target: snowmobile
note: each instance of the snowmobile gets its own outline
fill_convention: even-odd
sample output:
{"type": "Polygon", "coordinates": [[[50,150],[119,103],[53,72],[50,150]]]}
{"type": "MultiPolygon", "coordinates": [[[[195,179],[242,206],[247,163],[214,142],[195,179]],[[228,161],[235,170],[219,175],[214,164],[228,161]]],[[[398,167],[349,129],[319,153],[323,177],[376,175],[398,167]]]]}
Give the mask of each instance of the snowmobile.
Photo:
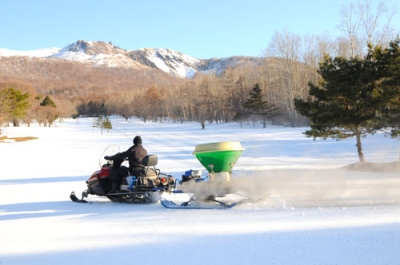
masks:
{"type": "Polygon", "coordinates": [[[186,171],[179,183],[181,187],[174,189],[173,194],[184,194],[189,195],[189,198],[183,201],[172,198],[172,199],[161,198],[160,202],[164,207],[174,209],[220,209],[231,208],[246,201],[253,200],[250,196],[244,194],[237,190],[232,183],[232,169],[244,150],[240,142],[217,142],[197,145],[193,153],[199,161],[206,169],[208,173],[207,177],[202,177],[202,170],[192,170],[186,171]]]}
{"type": "Polygon", "coordinates": [[[119,146],[115,145],[110,145],[104,151],[99,160],[100,170],[95,171],[86,182],[87,188],[84,192],[83,190],[81,200],[76,196],[74,191],[71,192],[70,199],[75,202],[85,203],[89,202],[84,199],[91,195],[103,196],[114,202],[135,203],[154,203],[159,201],[162,192],[172,192],[175,187],[175,180],[172,176],[161,173],[159,169],[155,168],[158,162],[158,157],[154,154],[148,155],[141,161],[144,166],[144,174],[138,174],[138,176],[131,176],[124,160],[120,159],[106,160],[105,158],[113,155],[119,152],[119,146]],[[109,177],[110,170],[116,170],[123,175],[118,192],[110,193],[112,186],[112,182],[109,177]]]}

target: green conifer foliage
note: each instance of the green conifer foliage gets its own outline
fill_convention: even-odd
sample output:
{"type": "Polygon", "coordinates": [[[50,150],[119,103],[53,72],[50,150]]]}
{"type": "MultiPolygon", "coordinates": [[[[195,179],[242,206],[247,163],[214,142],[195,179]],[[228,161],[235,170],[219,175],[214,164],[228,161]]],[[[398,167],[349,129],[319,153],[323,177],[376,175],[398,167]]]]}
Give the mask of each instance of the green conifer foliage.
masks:
{"type": "Polygon", "coordinates": [[[56,107],[56,105],[52,99],[48,96],[46,96],[42,102],[41,101],[40,106],[47,106],[56,107]]]}
{"type": "Polygon", "coordinates": [[[262,91],[257,82],[249,93],[249,97],[245,103],[244,102],[245,113],[243,113],[239,116],[245,117],[251,115],[260,116],[263,118],[263,126],[265,129],[266,125],[266,120],[273,117],[277,115],[277,108],[273,105],[268,104],[268,102],[262,100],[262,91]]]}
{"type": "MultiPolygon", "coordinates": [[[[390,70],[394,64],[394,57],[400,58],[398,55],[391,55],[391,49],[382,50],[378,47],[373,48],[369,46],[369,53],[363,58],[356,57],[348,59],[340,57],[333,58],[326,56],[318,71],[323,79],[317,84],[309,83],[309,98],[305,100],[299,98],[295,99],[295,106],[297,111],[311,120],[311,129],[305,132],[306,136],[315,138],[332,138],[340,140],[350,137],[355,137],[357,150],[360,162],[365,162],[361,144],[361,137],[374,133],[379,130],[385,129],[394,125],[393,118],[398,117],[399,103],[399,85],[392,81],[394,77],[397,81],[399,76],[395,78],[390,70]]],[[[392,130],[392,135],[397,130],[392,130]]]]}
{"type": "Polygon", "coordinates": [[[29,107],[29,101],[28,103],[29,93],[23,93],[19,90],[12,88],[6,88],[0,90],[0,123],[6,122],[13,121],[15,125],[19,125],[17,121],[25,116],[29,107]]]}

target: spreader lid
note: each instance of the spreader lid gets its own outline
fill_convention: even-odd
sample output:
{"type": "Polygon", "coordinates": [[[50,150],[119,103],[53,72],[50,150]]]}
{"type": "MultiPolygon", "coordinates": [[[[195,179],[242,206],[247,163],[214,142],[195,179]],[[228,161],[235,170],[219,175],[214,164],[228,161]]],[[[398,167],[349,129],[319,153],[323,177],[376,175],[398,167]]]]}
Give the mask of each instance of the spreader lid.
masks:
{"type": "Polygon", "coordinates": [[[242,146],[240,142],[215,142],[217,143],[213,143],[201,144],[196,146],[194,151],[193,154],[208,152],[225,151],[241,151],[245,150],[242,146]]]}

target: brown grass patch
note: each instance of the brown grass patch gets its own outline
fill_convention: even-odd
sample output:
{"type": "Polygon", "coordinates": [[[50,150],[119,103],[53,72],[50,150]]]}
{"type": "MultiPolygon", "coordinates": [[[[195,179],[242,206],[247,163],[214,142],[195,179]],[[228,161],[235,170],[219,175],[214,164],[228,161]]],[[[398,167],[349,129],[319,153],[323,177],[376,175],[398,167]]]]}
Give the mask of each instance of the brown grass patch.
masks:
{"type": "Polygon", "coordinates": [[[6,136],[0,136],[0,144],[1,142],[5,143],[16,142],[20,142],[25,141],[39,139],[36,137],[29,136],[21,137],[13,137],[9,138],[6,136]]]}
{"type": "Polygon", "coordinates": [[[400,162],[395,161],[397,162],[378,163],[366,162],[361,162],[348,165],[344,167],[343,168],[347,170],[361,171],[378,172],[400,172],[400,162]]]}

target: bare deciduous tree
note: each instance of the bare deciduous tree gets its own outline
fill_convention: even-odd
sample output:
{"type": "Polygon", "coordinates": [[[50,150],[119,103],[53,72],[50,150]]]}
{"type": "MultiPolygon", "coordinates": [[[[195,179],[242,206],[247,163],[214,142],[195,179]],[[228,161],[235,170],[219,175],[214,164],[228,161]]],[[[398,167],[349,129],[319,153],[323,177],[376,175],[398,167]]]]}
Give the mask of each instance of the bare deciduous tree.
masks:
{"type": "Polygon", "coordinates": [[[342,49],[346,46],[342,44],[341,52],[337,54],[339,56],[347,57],[363,56],[366,52],[367,43],[374,45],[380,45],[386,48],[390,40],[394,40],[394,30],[391,25],[392,18],[397,13],[397,9],[388,9],[384,1],[380,1],[374,6],[372,0],[363,0],[356,3],[349,3],[341,7],[340,14],[341,20],[338,29],[343,33],[343,37],[339,37],[338,40],[345,40],[345,42],[349,48],[347,49],[342,49]]]}

